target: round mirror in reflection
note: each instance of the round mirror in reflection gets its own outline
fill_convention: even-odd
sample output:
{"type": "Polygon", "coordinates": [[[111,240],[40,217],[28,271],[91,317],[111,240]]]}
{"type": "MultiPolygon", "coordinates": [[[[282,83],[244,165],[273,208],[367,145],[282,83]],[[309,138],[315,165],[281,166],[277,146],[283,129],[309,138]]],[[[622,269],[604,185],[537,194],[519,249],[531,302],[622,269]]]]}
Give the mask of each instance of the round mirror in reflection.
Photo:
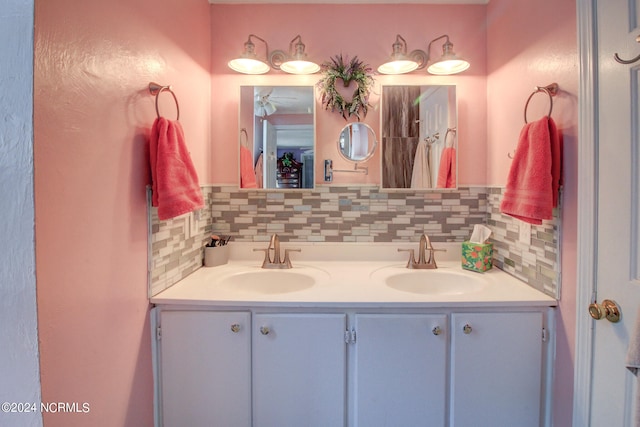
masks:
{"type": "Polygon", "coordinates": [[[374,154],[377,144],[376,135],[371,127],[362,123],[350,123],[343,128],[338,139],[338,150],[344,159],[356,162],[362,162],[368,160],[374,154]]]}

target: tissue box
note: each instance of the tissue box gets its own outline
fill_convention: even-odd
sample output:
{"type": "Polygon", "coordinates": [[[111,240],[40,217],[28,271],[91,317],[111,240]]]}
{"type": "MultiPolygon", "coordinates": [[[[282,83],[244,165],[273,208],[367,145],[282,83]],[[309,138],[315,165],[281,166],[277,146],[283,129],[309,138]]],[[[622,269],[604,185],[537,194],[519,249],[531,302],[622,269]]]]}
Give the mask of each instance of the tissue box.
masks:
{"type": "Polygon", "coordinates": [[[480,244],[467,241],[462,243],[462,268],[479,272],[483,272],[492,269],[493,244],[491,243],[480,244]]]}

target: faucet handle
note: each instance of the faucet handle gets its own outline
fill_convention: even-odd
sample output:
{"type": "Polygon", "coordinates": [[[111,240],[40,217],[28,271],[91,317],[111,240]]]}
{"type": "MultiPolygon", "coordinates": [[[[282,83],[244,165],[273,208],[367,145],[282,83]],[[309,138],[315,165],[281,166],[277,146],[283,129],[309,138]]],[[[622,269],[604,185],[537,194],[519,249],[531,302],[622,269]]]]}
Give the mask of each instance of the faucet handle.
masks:
{"type": "Polygon", "coordinates": [[[262,267],[263,269],[266,265],[271,264],[271,260],[269,254],[270,249],[268,248],[254,248],[253,251],[255,252],[262,251],[266,254],[265,255],[263,262],[262,267]]]}
{"type": "Polygon", "coordinates": [[[445,252],[448,250],[444,249],[435,249],[432,245],[430,241],[427,250],[429,251],[429,255],[427,260],[426,263],[431,266],[433,266],[429,268],[437,268],[437,264],[435,258],[435,252],[445,252]]]}
{"type": "Polygon", "coordinates": [[[301,249],[285,249],[284,252],[284,257],[283,264],[285,264],[287,268],[292,268],[291,260],[290,259],[289,252],[301,252],[301,249]]]}
{"type": "Polygon", "coordinates": [[[402,249],[398,248],[397,251],[400,252],[409,252],[410,255],[409,258],[407,265],[408,268],[412,268],[416,263],[415,258],[415,250],[413,249],[402,249]]]}
{"type": "Polygon", "coordinates": [[[427,249],[431,254],[432,257],[435,252],[447,252],[447,249],[437,249],[430,245],[427,249]]]}

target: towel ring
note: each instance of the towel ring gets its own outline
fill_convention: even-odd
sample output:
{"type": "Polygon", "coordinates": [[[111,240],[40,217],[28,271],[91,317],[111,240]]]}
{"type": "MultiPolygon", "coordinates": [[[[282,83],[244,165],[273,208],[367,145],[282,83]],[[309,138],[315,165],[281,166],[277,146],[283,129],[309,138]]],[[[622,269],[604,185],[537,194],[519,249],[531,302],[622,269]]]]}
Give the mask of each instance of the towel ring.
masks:
{"type": "Polygon", "coordinates": [[[249,141],[248,140],[248,134],[246,128],[242,128],[240,131],[240,142],[242,146],[247,146],[249,141]],[[244,135],[244,141],[243,138],[242,138],[244,135]]]}
{"type": "Polygon", "coordinates": [[[531,94],[527,100],[525,105],[524,112],[524,122],[528,124],[527,117],[527,111],[530,101],[534,95],[541,92],[547,94],[550,102],[550,106],[548,115],[550,118],[553,108],[553,99],[552,97],[556,95],[558,90],[558,86],[557,83],[553,83],[545,87],[537,86],[535,90],[531,94]]]}
{"type": "MultiPolygon", "coordinates": [[[[457,133],[457,129],[455,128],[447,128],[443,141],[445,149],[446,147],[447,149],[447,136],[451,133],[455,137],[457,133]]],[[[450,146],[453,147],[453,144],[450,146]]]]}
{"type": "Polygon", "coordinates": [[[158,119],[161,117],[159,110],[158,100],[160,95],[163,91],[168,91],[172,95],[176,105],[176,109],[177,113],[176,120],[179,120],[180,113],[178,100],[174,92],[172,91],[171,86],[162,86],[156,83],[153,82],[149,83],[149,92],[156,97],[155,102],[155,106],[158,119]]]}

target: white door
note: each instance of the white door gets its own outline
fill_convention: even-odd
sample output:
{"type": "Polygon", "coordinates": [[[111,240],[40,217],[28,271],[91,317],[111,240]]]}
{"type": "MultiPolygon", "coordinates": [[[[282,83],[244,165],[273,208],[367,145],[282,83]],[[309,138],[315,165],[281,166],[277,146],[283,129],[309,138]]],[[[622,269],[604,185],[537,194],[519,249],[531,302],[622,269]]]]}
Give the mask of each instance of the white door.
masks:
{"type": "Polygon", "coordinates": [[[255,314],[253,330],[253,389],[254,427],[339,427],[345,425],[346,407],[346,345],[345,340],[346,314],[300,314],[255,314]]]}
{"type": "MultiPolygon", "coordinates": [[[[450,404],[451,408],[450,427],[496,427],[500,426],[537,427],[541,425],[542,367],[543,343],[543,314],[539,312],[525,312],[521,313],[452,313],[451,399],[450,404]]],[[[603,424],[611,427],[615,424],[603,424]]]]}
{"type": "Polygon", "coordinates": [[[276,188],[277,160],[278,159],[277,152],[277,133],[275,128],[271,123],[264,119],[263,124],[264,135],[263,136],[264,145],[263,158],[263,176],[264,188],[276,188]]]}
{"type": "Polygon", "coordinates": [[[640,167],[638,136],[640,121],[639,75],[640,61],[628,66],[614,61],[615,52],[627,60],[640,54],[640,45],[635,39],[640,33],[637,14],[640,9],[640,2],[633,0],[597,0],[598,76],[598,148],[596,158],[598,171],[597,186],[597,240],[594,246],[596,263],[594,300],[601,304],[605,300],[612,300],[620,306],[621,319],[617,324],[607,320],[589,320],[587,307],[578,307],[578,313],[583,315],[585,320],[593,323],[590,425],[630,426],[633,413],[632,399],[635,392],[633,376],[625,367],[625,358],[640,302],[640,274],[638,270],[640,251],[640,216],[638,194],[640,167]]]}
{"type": "Polygon", "coordinates": [[[420,110],[421,126],[420,133],[421,139],[438,137],[430,147],[431,182],[434,189],[437,185],[440,156],[448,141],[445,141],[450,118],[449,115],[449,86],[435,86],[427,92],[426,97],[421,97],[420,110]]]}
{"type": "Polygon", "coordinates": [[[250,312],[172,311],[161,311],[160,364],[161,410],[163,427],[180,427],[184,426],[197,427],[220,426],[251,427],[251,417],[250,312]]]}
{"type": "Polygon", "coordinates": [[[359,427],[396,426],[424,426],[427,419],[430,427],[445,426],[446,414],[447,348],[447,315],[401,314],[358,314],[356,318],[354,409],[355,425],[359,427]]]}

